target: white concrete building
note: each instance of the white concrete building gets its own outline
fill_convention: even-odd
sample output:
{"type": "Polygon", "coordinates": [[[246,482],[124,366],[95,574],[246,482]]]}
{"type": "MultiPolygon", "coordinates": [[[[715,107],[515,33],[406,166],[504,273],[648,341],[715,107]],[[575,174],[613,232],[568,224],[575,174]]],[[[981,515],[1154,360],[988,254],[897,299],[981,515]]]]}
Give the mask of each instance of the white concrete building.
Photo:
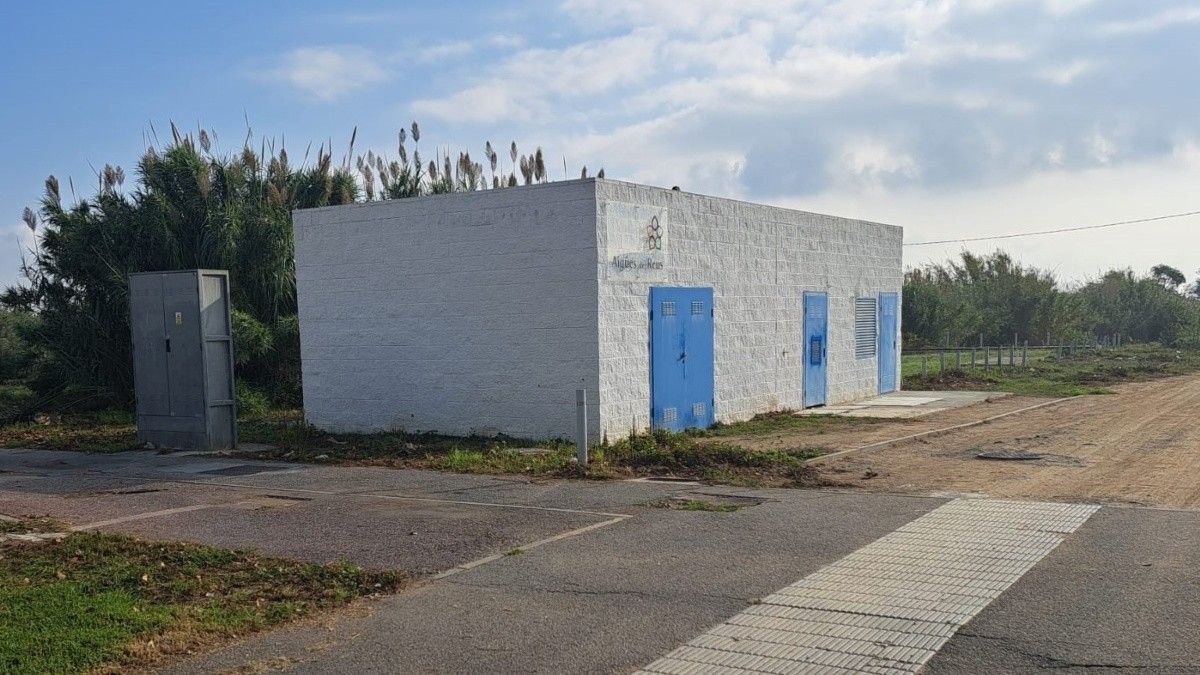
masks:
{"type": "Polygon", "coordinates": [[[895,389],[899,381],[899,298],[902,282],[902,228],[608,180],[583,180],[306,210],[294,213],[305,412],[310,423],[334,431],[406,430],[572,438],[575,434],[575,390],[588,391],[590,437],[614,439],[651,427],[676,428],[742,420],[764,412],[847,402],[895,389]]]}

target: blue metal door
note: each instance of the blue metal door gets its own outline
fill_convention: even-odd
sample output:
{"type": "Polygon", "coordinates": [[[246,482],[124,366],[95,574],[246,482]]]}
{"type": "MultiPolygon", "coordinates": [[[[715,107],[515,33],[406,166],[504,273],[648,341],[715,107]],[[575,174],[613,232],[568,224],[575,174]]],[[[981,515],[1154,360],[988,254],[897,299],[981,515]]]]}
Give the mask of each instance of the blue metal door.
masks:
{"type": "Polygon", "coordinates": [[[896,390],[898,349],[897,338],[897,293],[881,293],[879,304],[878,362],[879,372],[878,376],[880,393],[888,393],[896,390]]]}
{"type": "Polygon", "coordinates": [[[804,407],[826,405],[828,301],[826,293],[806,292],[804,296],[804,333],[805,337],[804,376],[804,407]]]}
{"type": "Polygon", "coordinates": [[[693,427],[706,428],[714,422],[714,369],[713,292],[711,288],[652,287],[650,291],[651,360],[651,412],[653,428],[677,431],[693,427]]]}

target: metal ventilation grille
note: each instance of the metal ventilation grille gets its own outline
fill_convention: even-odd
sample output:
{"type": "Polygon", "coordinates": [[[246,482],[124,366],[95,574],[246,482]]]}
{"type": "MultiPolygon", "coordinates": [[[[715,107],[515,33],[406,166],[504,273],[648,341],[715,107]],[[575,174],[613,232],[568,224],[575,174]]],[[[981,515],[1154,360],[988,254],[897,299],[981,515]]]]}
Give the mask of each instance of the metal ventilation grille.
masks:
{"type": "Polygon", "coordinates": [[[856,358],[867,358],[876,356],[877,340],[877,301],[873,298],[856,298],[855,303],[855,352],[856,358]]]}
{"type": "Polygon", "coordinates": [[[677,408],[673,407],[669,407],[663,410],[663,423],[671,423],[677,421],[678,417],[678,413],[677,408]]]}
{"type": "Polygon", "coordinates": [[[693,417],[698,418],[702,418],[706,416],[707,411],[707,407],[705,403],[701,402],[695,402],[692,407],[692,413],[693,417]]]}
{"type": "Polygon", "coordinates": [[[702,315],[704,312],[704,302],[700,301],[692,301],[691,304],[691,315],[702,315]]]}
{"type": "Polygon", "coordinates": [[[676,316],[676,310],[675,303],[669,301],[662,303],[661,311],[663,316],[676,316]]]}

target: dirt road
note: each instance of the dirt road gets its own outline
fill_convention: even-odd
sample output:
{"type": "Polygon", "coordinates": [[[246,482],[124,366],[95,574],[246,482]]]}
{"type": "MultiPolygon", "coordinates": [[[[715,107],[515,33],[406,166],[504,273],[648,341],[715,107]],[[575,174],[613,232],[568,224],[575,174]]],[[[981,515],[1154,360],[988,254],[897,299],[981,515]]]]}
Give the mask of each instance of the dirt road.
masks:
{"type": "Polygon", "coordinates": [[[1200,507],[1200,374],[1115,386],[1116,394],[1084,397],[978,426],[855,454],[823,464],[820,472],[833,483],[874,491],[925,494],[941,491],[985,494],[991,496],[1188,508],[1200,507]],[[1002,461],[978,459],[977,454],[990,451],[1038,453],[1046,457],[1035,461],[1002,461]]]}

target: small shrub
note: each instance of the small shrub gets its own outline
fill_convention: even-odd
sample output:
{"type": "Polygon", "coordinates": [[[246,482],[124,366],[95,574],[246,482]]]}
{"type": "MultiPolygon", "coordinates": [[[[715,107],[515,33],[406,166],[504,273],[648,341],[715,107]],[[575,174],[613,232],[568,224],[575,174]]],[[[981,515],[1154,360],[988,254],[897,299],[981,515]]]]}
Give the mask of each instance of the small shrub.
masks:
{"type": "Polygon", "coordinates": [[[240,368],[262,358],[270,352],[273,345],[273,335],[271,329],[246,312],[234,309],[231,314],[235,364],[240,368]]]}
{"type": "Polygon", "coordinates": [[[473,450],[465,450],[455,447],[447,454],[439,458],[436,463],[437,467],[445,470],[457,472],[470,472],[478,469],[487,461],[484,452],[473,450]]]}
{"type": "Polygon", "coordinates": [[[264,417],[271,409],[270,400],[264,393],[240,380],[236,382],[235,389],[237,412],[239,418],[255,419],[264,417]]]}

